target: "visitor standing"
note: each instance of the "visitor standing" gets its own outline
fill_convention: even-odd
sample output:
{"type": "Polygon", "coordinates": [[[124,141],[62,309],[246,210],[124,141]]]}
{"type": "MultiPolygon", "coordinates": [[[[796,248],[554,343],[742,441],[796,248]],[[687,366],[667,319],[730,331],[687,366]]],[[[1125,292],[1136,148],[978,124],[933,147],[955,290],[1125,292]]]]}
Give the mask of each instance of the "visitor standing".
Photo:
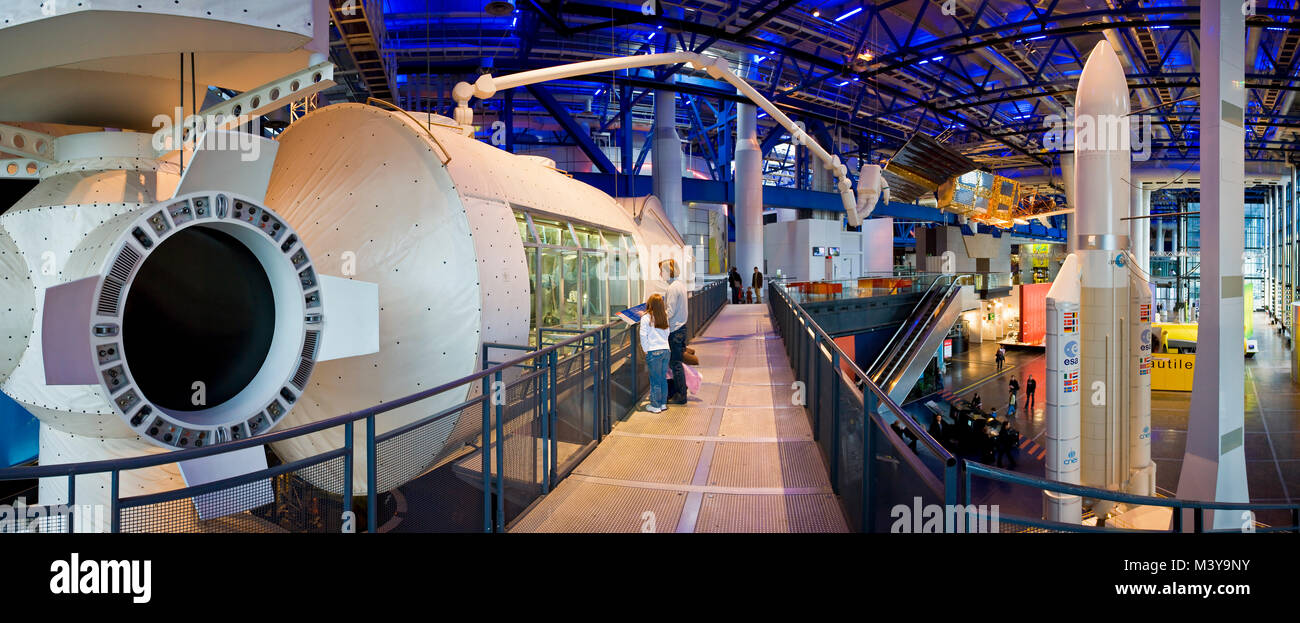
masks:
{"type": "Polygon", "coordinates": [[[679,277],[679,269],[675,260],[670,259],[660,262],[661,277],[668,285],[665,295],[669,326],[668,340],[670,352],[668,367],[672,377],[668,390],[668,404],[687,404],[687,389],[683,365],[683,357],[686,341],[687,324],[689,315],[688,298],[685,284],[679,277]]]}

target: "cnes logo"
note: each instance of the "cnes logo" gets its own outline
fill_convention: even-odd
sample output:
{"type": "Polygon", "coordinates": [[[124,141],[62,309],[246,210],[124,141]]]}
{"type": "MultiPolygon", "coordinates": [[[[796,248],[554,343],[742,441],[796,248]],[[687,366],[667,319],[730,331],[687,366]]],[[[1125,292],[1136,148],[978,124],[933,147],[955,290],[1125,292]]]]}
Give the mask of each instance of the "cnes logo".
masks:
{"type": "Polygon", "coordinates": [[[1075,450],[1070,450],[1067,456],[1062,462],[1066,465],[1078,464],[1078,459],[1077,454],[1075,450]]]}
{"type": "Polygon", "coordinates": [[[51,565],[50,591],[54,594],[121,594],[132,595],[134,603],[148,603],[151,599],[151,561],[111,561],[89,560],[81,561],[77,553],[72,553],[69,560],[56,560],[51,565]]]}

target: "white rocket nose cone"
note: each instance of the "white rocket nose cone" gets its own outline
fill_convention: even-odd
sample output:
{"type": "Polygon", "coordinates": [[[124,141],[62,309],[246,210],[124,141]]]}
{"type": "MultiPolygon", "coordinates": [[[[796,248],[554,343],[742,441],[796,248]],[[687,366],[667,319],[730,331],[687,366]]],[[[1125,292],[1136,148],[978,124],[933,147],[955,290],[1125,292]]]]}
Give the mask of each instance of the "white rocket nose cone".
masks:
{"type": "Polygon", "coordinates": [[[1106,39],[1099,41],[1090,54],[1080,77],[1076,98],[1076,117],[1087,115],[1096,118],[1121,117],[1130,113],[1130,103],[1128,89],[1123,68],[1114,50],[1106,39]]]}

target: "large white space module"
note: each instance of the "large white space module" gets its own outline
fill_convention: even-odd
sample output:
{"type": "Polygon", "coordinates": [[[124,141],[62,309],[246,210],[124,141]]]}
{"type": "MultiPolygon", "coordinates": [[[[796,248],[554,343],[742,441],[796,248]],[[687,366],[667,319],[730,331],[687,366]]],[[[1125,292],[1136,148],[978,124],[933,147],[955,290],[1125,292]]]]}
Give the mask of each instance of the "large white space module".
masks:
{"type": "MultiPolygon", "coordinates": [[[[1124,218],[1130,200],[1129,93],[1122,67],[1108,42],[1102,41],[1092,50],[1079,81],[1075,137],[1075,230],[1077,252],[1067,257],[1047,297],[1047,476],[1058,481],[1153,496],[1155,467],[1150,459],[1150,325],[1151,303],[1148,277],[1134,267],[1124,218]]],[[[1046,493],[1045,514],[1052,520],[1073,523],[1081,521],[1082,501],[1076,496],[1046,493]]]]}

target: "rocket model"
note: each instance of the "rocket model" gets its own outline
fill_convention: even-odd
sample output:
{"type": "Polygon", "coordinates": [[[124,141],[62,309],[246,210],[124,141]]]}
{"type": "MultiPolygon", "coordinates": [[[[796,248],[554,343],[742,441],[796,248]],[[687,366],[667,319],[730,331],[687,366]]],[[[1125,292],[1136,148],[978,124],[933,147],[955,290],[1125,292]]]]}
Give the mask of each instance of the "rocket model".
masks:
{"type": "MultiPolygon", "coordinates": [[[[1128,227],[1122,221],[1130,201],[1129,97],[1125,76],[1115,51],[1103,40],[1092,50],[1079,81],[1075,125],[1076,232],[1077,251],[1067,258],[1047,298],[1048,477],[1065,482],[1148,495],[1153,493],[1154,467],[1150,460],[1150,294],[1145,275],[1139,275],[1130,261],[1128,227]]],[[[1076,496],[1046,495],[1046,516],[1055,521],[1079,523],[1082,502],[1076,496]]]]}

